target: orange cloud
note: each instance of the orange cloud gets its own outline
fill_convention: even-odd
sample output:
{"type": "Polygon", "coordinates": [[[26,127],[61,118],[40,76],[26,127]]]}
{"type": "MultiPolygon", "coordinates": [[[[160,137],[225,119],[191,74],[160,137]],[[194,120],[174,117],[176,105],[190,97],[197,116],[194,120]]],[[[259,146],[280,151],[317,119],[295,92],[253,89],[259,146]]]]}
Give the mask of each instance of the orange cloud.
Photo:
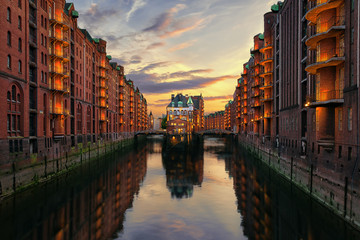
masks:
{"type": "Polygon", "coordinates": [[[192,30],[197,28],[198,27],[203,23],[204,23],[205,19],[199,19],[194,25],[186,27],[176,29],[172,31],[165,32],[164,34],[160,35],[160,38],[166,38],[178,36],[184,33],[192,30]]]}
{"type": "Polygon", "coordinates": [[[175,47],[170,48],[169,51],[172,52],[183,49],[187,48],[193,45],[197,40],[191,40],[193,41],[189,41],[173,46],[175,47]]]}
{"type": "Polygon", "coordinates": [[[226,76],[222,76],[220,77],[214,78],[199,85],[201,87],[205,87],[215,84],[215,83],[223,81],[229,79],[234,79],[239,77],[235,75],[224,75],[226,76]]]}

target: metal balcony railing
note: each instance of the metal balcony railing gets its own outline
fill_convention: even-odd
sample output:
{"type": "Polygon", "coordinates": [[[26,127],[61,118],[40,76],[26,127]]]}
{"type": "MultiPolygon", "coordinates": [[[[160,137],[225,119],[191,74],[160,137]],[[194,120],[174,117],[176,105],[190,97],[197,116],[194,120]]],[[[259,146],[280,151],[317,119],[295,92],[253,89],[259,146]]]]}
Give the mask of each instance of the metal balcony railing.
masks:
{"type": "Polygon", "coordinates": [[[341,26],[345,25],[345,17],[343,16],[334,16],[331,18],[326,20],[324,19],[319,18],[317,21],[316,28],[316,34],[318,34],[326,32],[331,28],[335,26],[341,26]]]}
{"type": "Polygon", "coordinates": [[[343,99],[343,90],[331,90],[327,91],[320,91],[319,93],[312,95],[308,95],[307,100],[307,101],[311,103],[318,102],[324,102],[334,100],[338,100],[343,99]]]}

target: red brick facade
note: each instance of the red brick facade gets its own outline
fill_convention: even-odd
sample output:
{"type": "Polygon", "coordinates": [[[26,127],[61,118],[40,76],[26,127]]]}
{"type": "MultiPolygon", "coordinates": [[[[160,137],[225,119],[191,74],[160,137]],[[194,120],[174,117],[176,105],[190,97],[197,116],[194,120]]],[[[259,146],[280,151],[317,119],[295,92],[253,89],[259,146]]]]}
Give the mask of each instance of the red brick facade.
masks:
{"type": "Polygon", "coordinates": [[[23,163],[30,162],[30,157],[39,161],[45,158],[51,159],[63,156],[67,152],[75,145],[93,143],[99,141],[114,141],[147,128],[148,121],[146,100],[130,79],[126,80],[124,74],[124,68],[111,60],[111,56],[106,53],[106,41],[96,38],[92,38],[87,30],[78,28],[77,19],[79,15],[72,3],[67,3],[63,0],[51,0],[41,1],[31,0],[29,1],[2,1],[1,16],[1,39],[4,44],[0,49],[0,89],[4,104],[0,104],[1,120],[4,124],[0,125],[1,153],[0,165],[4,169],[11,165],[13,159],[25,159],[23,163]]]}
{"type": "MultiPolygon", "coordinates": [[[[351,180],[354,192],[359,191],[360,176],[359,159],[359,111],[359,89],[360,47],[359,30],[360,26],[359,13],[359,1],[329,0],[305,0],[299,1],[289,0],[273,5],[272,12],[264,14],[264,33],[254,37],[254,46],[251,50],[251,56],[248,62],[244,64],[242,77],[238,79],[234,99],[237,104],[237,116],[239,127],[239,137],[241,141],[249,143],[267,152],[273,152],[286,161],[294,160],[298,169],[314,169],[319,179],[327,179],[331,186],[338,186],[344,189],[351,180]]],[[[344,200],[341,192],[334,188],[323,193],[326,199],[344,200]]]]}

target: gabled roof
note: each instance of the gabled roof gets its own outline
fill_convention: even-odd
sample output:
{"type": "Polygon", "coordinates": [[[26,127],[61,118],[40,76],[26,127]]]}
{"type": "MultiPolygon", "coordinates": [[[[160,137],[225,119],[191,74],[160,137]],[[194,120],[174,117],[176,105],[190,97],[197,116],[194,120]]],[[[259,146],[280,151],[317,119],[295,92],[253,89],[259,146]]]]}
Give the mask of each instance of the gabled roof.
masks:
{"type": "Polygon", "coordinates": [[[72,3],[65,3],[64,10],[64,11],[68,16],[69,14],[69,10],[70,12],[71,6],[74,4],[72,3]]]}
{"type": "Polygon", "coordinates": [[[179,101],[181,105],[182,102],[182,107],[188,107],[188,100],[185,96],[181,94],[177,94],[174,98],[169,104],[167,107],[179,107],[179,101]]]}

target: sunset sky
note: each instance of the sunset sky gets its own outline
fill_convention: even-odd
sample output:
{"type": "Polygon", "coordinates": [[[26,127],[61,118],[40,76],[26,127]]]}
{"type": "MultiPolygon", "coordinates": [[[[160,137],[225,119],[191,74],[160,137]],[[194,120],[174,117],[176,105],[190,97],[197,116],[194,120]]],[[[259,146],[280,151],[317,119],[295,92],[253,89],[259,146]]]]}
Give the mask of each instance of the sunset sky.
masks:
{"type": "Polygon", "coordinates": [[[113,59],[125,67],[125,73],[128,79],[132,79],[146,98],[148,103],[148,112],[152,111],[156,117],[165,112],[165,107],[170,101],[171,94],[181,93],[192,95],[202,94],[205,100],[205,114],[224,109],[226,102],[231,99],[235,89],[236,81],[242,70],[242,64],[248,60],[250,55],[249,50],[252,46],[253,36],[263,31],[263,15],[270,10],[270,6],[278,1],[271,0],[109,0],[80,0],[74,1],[75,7],[80,13],[79,26],[88,30],[92,36],[102,38],[108,42],[108,54],[112,55],[113,59]]]}

